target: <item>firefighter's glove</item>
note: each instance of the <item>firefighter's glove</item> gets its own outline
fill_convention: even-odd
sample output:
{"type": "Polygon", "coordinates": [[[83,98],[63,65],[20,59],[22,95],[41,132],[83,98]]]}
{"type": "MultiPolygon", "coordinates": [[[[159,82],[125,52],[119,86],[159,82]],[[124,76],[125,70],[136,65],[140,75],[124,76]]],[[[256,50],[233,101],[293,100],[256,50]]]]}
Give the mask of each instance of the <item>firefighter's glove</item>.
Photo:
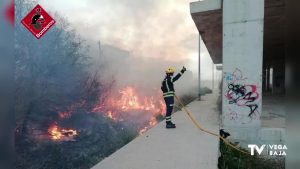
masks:
{"type": "Polygon", "coordinates": [[[181,73],[184,73],[186,70],[187,69],[183,66],[182,70],[181,68],[181,73]]]}

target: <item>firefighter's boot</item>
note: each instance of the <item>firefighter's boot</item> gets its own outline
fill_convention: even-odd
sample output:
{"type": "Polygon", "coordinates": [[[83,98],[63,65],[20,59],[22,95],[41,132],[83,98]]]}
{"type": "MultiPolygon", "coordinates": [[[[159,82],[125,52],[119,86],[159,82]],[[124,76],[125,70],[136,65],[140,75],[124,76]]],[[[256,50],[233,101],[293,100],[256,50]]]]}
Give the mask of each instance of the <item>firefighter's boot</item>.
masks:
{"type": "Polygon", "coordinates": [[[176,128],[176,125],[173,123],[172,122],[168,122],[167,124],[166,122],[166,128],[176,128]]]}

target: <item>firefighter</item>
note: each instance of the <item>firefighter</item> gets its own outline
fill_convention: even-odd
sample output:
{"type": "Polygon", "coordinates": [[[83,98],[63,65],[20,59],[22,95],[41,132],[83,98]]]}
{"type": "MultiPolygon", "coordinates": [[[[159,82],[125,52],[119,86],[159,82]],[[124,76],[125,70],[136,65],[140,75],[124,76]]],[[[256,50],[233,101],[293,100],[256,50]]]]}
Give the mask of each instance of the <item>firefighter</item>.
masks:
{"type": "Polygon", "coordinates": [[[176,128],[176,126],[171,120],[171,115],[173,111],[174,100],[174,96],[175,92],[173,83],[181,77],[186,70],[186,69],[184,66],[181,70],[175,77],[173,77],[175,70],[174,68],[170,67],[165,70],[166,74],[166,76],[162,82],[161,88],[166,105],[166,128],[176,128]]]}

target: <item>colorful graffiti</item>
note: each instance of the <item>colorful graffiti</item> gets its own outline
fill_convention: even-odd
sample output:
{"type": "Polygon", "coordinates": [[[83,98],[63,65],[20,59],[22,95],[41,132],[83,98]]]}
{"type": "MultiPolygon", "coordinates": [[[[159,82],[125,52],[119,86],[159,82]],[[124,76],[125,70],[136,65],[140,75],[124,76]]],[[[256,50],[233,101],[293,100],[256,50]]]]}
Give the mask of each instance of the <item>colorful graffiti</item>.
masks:
{"type": "Polygon", "coordinates": [[[225,118],[226,118],[231,121],[234,121],[234,123],[245,124],[249,124],[254,120],[259,120],[260,116],[256,113],[258,112],[253,113],[250,118],[249,118],[248,114],[246,114],[239,112],[239,110],[236,111],[230,108],[231,107],[227,107],[225,108],[229,111],[222,117],[225,118]]]}
{"type": "Polygon", "coordinates": [[[239,106],[247,107],[249,108],[249,112],[248,116],[250,117],[258,112],[258,105],[256,102],[259,98],[259,94],[257,91],[257,86],[253,84],[246,84],[245,81],[247,78],[244,77],[240,69],[234,69],[236,70],[232,73],[225,73],[224,78],[224,79],[227,83],[227,90],[225,93],[225,97],[228,101],[229,104],[233,104],[239,106]]]}

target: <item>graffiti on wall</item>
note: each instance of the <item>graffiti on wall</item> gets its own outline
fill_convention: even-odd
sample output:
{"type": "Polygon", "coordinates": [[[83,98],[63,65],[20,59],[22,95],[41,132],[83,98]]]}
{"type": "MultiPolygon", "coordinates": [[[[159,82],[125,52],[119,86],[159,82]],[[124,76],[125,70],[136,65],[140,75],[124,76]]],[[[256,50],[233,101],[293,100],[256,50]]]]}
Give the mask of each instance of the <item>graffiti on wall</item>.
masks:
{"type": "Polygon", "coordinates": [[[231,110],[233,109],[228,108],[229,112],[228,116],[229,118],[229,120],[231,120],[235,121],[239,119],[240,118],[238,114],[237,115],[236,111],[231,110]]]}
{"type": "MultiPolygon", "coordinates": [[[[257,86],[254,84],[246,84],[246,82],[247,78],[243,76],[242,72],[240,69],[236,68],[232,73],[225,73],[224,78],[227,84],[227,88],[225,92],[225,97],[227,100],[229,104],[233,104],[242,107],[247,107],[249,111],[249,112],[248,116],[251,117],[255,114],[255,117],[258,112],[258,104],[256,103],[259,98],[259,94],[257,91],[257,86]]],[[[233,118],[236,119],[236,118],[237,117],[233,118]]]]}

